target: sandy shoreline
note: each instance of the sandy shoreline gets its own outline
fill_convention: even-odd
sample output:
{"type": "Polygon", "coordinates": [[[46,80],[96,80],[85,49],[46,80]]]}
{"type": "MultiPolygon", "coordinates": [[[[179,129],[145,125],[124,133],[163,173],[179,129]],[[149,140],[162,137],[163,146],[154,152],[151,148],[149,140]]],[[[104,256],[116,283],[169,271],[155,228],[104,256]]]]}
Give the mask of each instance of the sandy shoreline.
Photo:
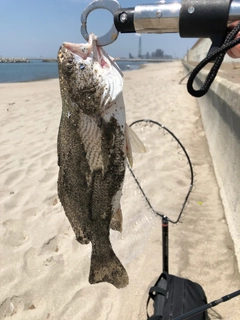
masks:
{"type": "MultiPolygon", "coordinates": [[[[114,249],[125,266],[131,282],[127,288],[119,290],[108,284],[89,285],[88,281],[90,246],[81,246],[75,239],[73,232],[58,200],[56,186],[58,169],[57,164],[56,141],[61,113],[61,101],[58,83],[58,79],[21,83],[0,83],[0,135],[1,139],[0,170],[1,174],[0,207],[0,234],[2,240],[0,244],[0,319],[69,320],[90,319],[109,320],[141,320],[146,319],[145,309],[148,289],[162,271],[161,250],[161,220],[151,212],[128,171],[125,180],[122,208],[124,219],[123,231],[122,235],[112,232],[112,241],[114,249]]],[[[180,62],[147,65],[142,69],[125,73],[125,82],[124,93],[128,123],[141,119],[149,118],[165,125],[178,137],[187,150],[194,165],[195,179],[194,189],[191,195],[181,223],[175,226],[170,225],[170,273],[196,281],[203,286],[209,301],[217,299],[240,288],[240,277],[233,249],[233,244],[229,234],[206,140],[196,100],[187,93],[186,84],[178,85],[179,81],[183,76],[183,68],[180,62]]],[[[189,174],[187,165],[175,142],[154,127],[135,127],[150,152],[145,155],[134,155],[134,170],[154,207],[173,219],[177,216],[189,185],[189,174]]],[[[213,309],[224,319],[240,319],[240,299],[236,298],[213,309]]],[[[211,319],[217,318],[212,314],[211,319]]]]}

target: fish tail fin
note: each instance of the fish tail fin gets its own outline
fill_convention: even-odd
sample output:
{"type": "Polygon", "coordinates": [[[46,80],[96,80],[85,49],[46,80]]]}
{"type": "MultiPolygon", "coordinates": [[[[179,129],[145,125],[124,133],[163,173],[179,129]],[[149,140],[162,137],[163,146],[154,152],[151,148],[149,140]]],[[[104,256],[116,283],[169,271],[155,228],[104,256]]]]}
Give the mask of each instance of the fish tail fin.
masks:
{"type": "Polygon", "coordinates": [[[89,281],[90,284],[95,284],[101,282],[106,282],[110,283],[119,289],[127,286],[129,282],[128,276],[126,271],[122,264],[115,254],[111,246],[110,241],[107,241],[110,243],[106,244],[101,243],[98,245],[93,244],[92,249],[91,264],[90,268],[89,281]]]}

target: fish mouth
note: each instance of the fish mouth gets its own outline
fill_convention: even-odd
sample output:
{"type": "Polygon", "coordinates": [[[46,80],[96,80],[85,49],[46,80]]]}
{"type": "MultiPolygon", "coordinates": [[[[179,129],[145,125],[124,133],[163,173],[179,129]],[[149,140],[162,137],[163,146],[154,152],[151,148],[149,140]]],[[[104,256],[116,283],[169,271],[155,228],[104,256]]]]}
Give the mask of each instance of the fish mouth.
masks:
{"type": "Polygon", "coordinates": [[[109,61],[109,56],[107,56],[105,52],[102,48],[97,46],[97,38],[94,34],[90,34],[88,42],[84,44],[80,44],[65,42],[63,43],[62,48],[66,49],[79,58],[79,56],[82,60],[86,60],[89,58],[99,63],[99,65],[103,68],[110,68],[112,64],[113,61],[109,61]]]}

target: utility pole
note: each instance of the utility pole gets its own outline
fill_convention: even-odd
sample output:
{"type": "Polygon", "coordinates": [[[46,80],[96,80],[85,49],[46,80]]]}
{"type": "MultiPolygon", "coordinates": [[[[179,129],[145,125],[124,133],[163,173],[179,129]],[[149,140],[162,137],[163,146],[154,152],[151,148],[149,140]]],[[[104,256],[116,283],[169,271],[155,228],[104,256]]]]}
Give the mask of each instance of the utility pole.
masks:
{"type": "Polygon", "coordinates": [[[141,33],[139,36],[139,43],[138,54],[138,58],[141,59],[142,57],[142,44],[141,33]]]}

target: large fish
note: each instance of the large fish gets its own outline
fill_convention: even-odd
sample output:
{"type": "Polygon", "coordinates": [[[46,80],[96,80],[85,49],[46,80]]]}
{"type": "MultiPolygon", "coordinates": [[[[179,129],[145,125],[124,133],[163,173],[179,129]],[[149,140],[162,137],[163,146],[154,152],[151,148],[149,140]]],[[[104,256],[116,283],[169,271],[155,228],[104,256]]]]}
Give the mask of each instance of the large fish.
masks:
{"type": "Polygon", "coordinates": [[[108,282],[119,288],[125,287],[128,283],[128,276],[126,270],[113,251],[109,237],[109,227],[121,231],[122,221],[120,202],[125,171],[126,154],[128,154],[131,163],[131,156],[130,145],[127,138],[129,129],[125,123],[125,109],[122,92],[123,88],[123,77],[121,71],[104,50],[96,46],[96,37],[91,33],[88,44],[79,44],[65,43],[60,47],[58,55],[59,78],[62,101],[62,114],[59,128],[58,141],[58,163],[59,167],[58,188],[58,195],[78,241],[82,244],[92,243],[92,251],[89,281],[92,284],[100,282],[108,282]]]}

